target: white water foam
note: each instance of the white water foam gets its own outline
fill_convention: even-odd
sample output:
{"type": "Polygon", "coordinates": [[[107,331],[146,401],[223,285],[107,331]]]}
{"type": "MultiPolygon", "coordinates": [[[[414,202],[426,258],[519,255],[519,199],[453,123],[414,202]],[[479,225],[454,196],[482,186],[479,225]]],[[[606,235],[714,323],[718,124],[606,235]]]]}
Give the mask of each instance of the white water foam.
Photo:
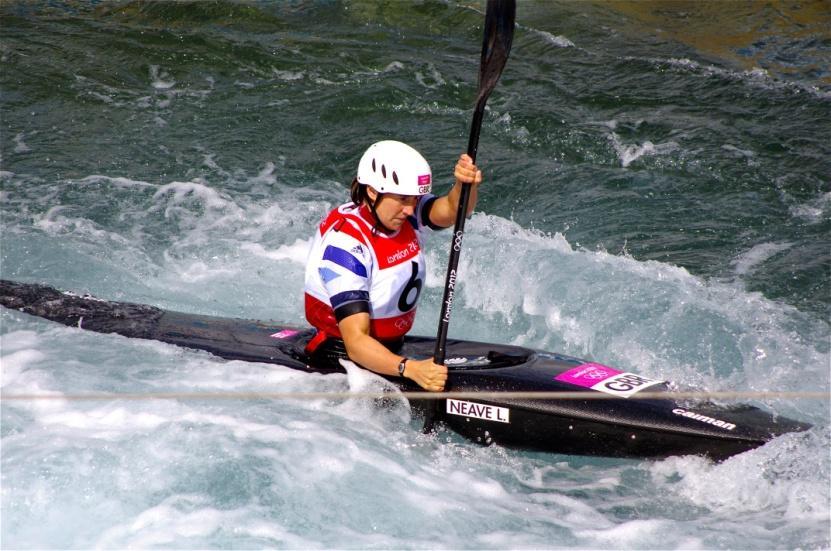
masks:
{"type": "Polygon", "coordinates": [[[415,78],[417,82],[426,88],[431,89],[436,89],[447,84],[445,80],[434,64],[428,63],[424,73],[420,70],[415,71],[415,78]]]}
{"type": "Polygon", "coordinates": [[[659,155],[664,155],[670,153],[679,149],[679,143],[672,141],[657,144],[653,144],[649,139],[638,145],[632,145],[624,144],[616,133],[612,132],[609,136],[609,138],[621,163],[622,167],[626,168],[633,162],[644,156],[659,155]]]}
{"type": "Polygon", "coordinates": [[[91,175],[77,181],[82,184],[91,184],[104,182],[120,188],[156,188],[157,186],[144,181],[136,180],[124,177],[112,177],[104,175],[91,175]]]}
{"type": "Polygon", "coordinates": [[[409,100],[400,104],[396,104],[391,108],[395,111],[402,111],[408,113],[453,116],[463,117],[468,112],[457,107],[453,107],[435,102],[425,102],[422,100],[409,100]]]}
{"type": "Polygon", "coordinates": [[[755,152],[749,150],[745,150],[730,144],[724,144],[721,149],[728,151],[737,155],[737,156],[749,158],[756,156],[755,152]]]}
{"type": "Polygon", "coordinates": [[[560,35],[556,35],[544,30],[538,29],[518,23],[516,23],[516,28],[524,30],[542,38],[545,43],[561,48],[572,48],[576,46],[571,40],[564,36],[560,35]]]}
{"type": "Polygon", "coordinates": [[[129,248],[131,244],[130,240],[118,234],[103,229],[96,223],[88,219],[71,215],[75,207],[64,205],[56,205],[41,216],[35,216],[34,226],[52,235],[69,234],[80,236],[87,240],[98,244],[109,242],[116,246],[129,248]]]}
{"type": "Polygon", "coordinates": [[[572,41],[565,37],[560,35],[554,35],[546,31],[532,29],[529,27],[528,29],[540,36],[548,43],[561,48],[568,48],[575,47],[575,45],[572,41]]]}
{"type": "MultiPolygon", "coordinates": [[[[744,290],[741,284],[704,281],[672,265],[574,249],[562,234],[548,235],[525,229],[503,218],[475,214],[465,243],[472,253],[463,255],[456,312],[466,321],[454,323],[453,330],[459,336],[563,351],[650,375],[717,390],[734,387],[765,389],[799,389],[792,370],[805,370],[827,385],[827,378],[817,370],[829,356],[810,335],[822,335],[821,326],[795,340],[792,329],[806,323],[800,313],[744,290]]],[[[109,242],[133,259],[131,272],[156,276],[142,278],[136,300],[160,294],[173,302],[155,302],[176,309],[194,309],[203,313],[268,318],[289,321],[302,319],[302,281],[309,240],[316,224],[342,192],[336,184],[328,191],[284,187],[272,162],[252,176],[244,176],[248,190],[261,190],[267,200],[215,189],[209,181],[173,182],[157,187],[155,193],[129,197],[144,202],[130,221],[140,226],[161,223],[164,248],[151,259],[133,237],[148,230],[126,229],[120,234],[86,220],[79,207],[49,209],[35,224],[52,235],[70,235],[91,245],[109,242]]],[[[416,324],[416,333],[432,334],[445,273],[446,233],[437,233],[428,240],[428,271],[425,296],[416,324]]],[[[756,247],[735,260],[737,273],[746,274],[786,246],[781,243],[756,247]]],[[[145,182],[91,175],[83,183],[101,182],[119,189],[154,189],[145,182]]],[[[114,257],[112,269],[122,269],[125,260],[114,257]]]]}
{"type": "Polygon", "coordinates": [[[31,148],[24,142],[25,133],[18,133],[14,138],[15,147],[12,152],[20,154],[32,152],[31,148]]]}
{"type": "Polygon", "coordinates": [[[272,67],[272,74],[279,80],[287,82],[291,82],[301,80],[305,78],[305,71],[300,71],[280,70],[272,67]]]}
{"type": "Polygon", "coordinates": [[[510,113],[506,112],[496,119],[496,123],[504,127],[511,137],[512,142],[518,145],[528,145],[531,140],[531,135],[529,130],[523,125],[514,125],[510,113]]]}
{"type": "Polygon", "coordinates": [[[261,245],[257,243],[245,243],[240,248],[258,256],[278,261],[283,260],[287,260],[305,268],[312,243],[312,238],[306,240],[298,239],[292,245],[282,245],[277,249],[272,251],[266,249],[261,245]]]}
{"type": "Polygon", "coordinates": [[[736,274],[742,276],[752,273],[753,269],[775,255],[792,247],[794,244],[787,242],[781,243],[762,243],[754,246],[749,250],[742,253],[735,258],[732,262],[736,274]]]}
{"type": "Polygon", "coordinates": [[[171,197],[166,201],[164,213],[166,217],[174,216],[175,211],[180,205],[193,201],[199,202],[207,209],[223,210],[228,209],[239,211],[230,197],[213,189],[204,181],[198,179],[190,182],[174,182],[162,185],[154,195],[153,199],[158,200],[168,195],[171,197]]]}
{"type": "MultiPolygon", "coordinates": [[[[706,548],[725,545],[718,535],[746,533],[751,546],[760,547],[772,534],[726,527],[737,517],[747,521],[762,506],[771,516],[807,513],[804,521],[793,520],[813,541],[823,542],[818,529],[823,493],[809,486],[823,480],[819,440],[775,441],[740,467],[726,469],[703,462],[660,464],[654,476],[649,463],[576,467],[577,458],[550,467],[552,459],[497,448],[479,449],[444,435],[441,442],[421,434],[406,405],[380,409],[374,401],[325,398],[267,401],[169,400],[78,402],[64,396],[93,389],[136,392],[357,391],[384,384],[366,371],[325,377],[268,365],[226,361],[167,345],[86,333],[40,321],[20,322],[21,314],[0,312],[17,320],[2,343],[3,393],[33,392],[57,397],[54,401],[3,404],[4,426],[21,434],[4,437],[4,540],[46,547],[130,546],[215,547],[225,540],[252,547],[302,546],[328,548],[350,541],[357,546],[395,546],[397,541],[420,542],[426,530],[445,529],[447,547],[541,547],[552,539],[576,548],[620,545],[706,548]],[[723,504],[694,489],[715,477],[732,477],[776,456],[795,458],[793,464],[774,463],[766,472],[796,470],[796,475],[773,484],[753,482],[734,488],[739,497],[723,504]],[[712,537],[692,511],[704,511],[714,530],[712,537]],[[28,464],[46,465],[48,475],[35,476],[25,469],[28,464]],[[631,510],[645,511],[640,518],[626,518],[631,510]],[[33,519],[49,519],[49,530],[33,519]],[[654,495],[668,495],[656,505],[654,495]]],[[[795,340],[793,328],[803,323],[798,313],[734,285],[699,279],[678,267],[573,247],[565,236],[531,231],[503,218],[478,213],[469,221],[451,334],[495,342],[512,342],[584,356],[625,369],[710,389],[803,389],[803,380],[827,389],[827,374],[820,369],[827,357],[806,332],[795,340]]],[[[133,224],[171,223],[160,276],[144,283],[153,301],[211,314],[216,302],[220,314],[302,320],[302,278],[309,238],[317,222],[343,191],[332,185],[331,192],[285,187],[276,165],[270,163],[245,180],[269,199],[217,190],[208,179],[158,186],[92,176],[82,182],[141,192],[133,224]]],[[[444,277],[447,231],[428,238],[429,271],[416,333],[431,334],[444,277]]],[[[778,402],[773,409],[807,420],[825,422],[821,406],[778,402]]],[[[52,213],[48,220],[84,215],[64,209],[52,213]]],[[[63,235],[85,235],[80,223],[63,235]]]]}
{"type": "Polygon", "coordinates": [[[97,549],[175,547],[182,541],[200,541],[209,548],[216,533],[227,532],[244,541],[248,539],[252,544],[268,542],[268,546],[310,549],[319,548],[314,541],[292,533],[291,527],[285,527],[272,519],[267,521],[269,511],[246,508],[221,509],[211,506],[211,500],[199,495],[176,495],[168,498],[160,504],[143,511],[122,524],[113,527],[104,532],[95,544],[97,549]]]}
{"type": "MultiPolygon", "coordinates": [[[[811,388],[828,388],[828,351],[821,335],[827,335],[828,324],[746,290],[738,283],[702,280],[675,266],[597,251],[574,250],[561,234],[550,236],[524,229],[502,218],[477,214],[471,219],[465,242],[471,253],[462,257],[453,314],[468,319],[469,332],[454,324],[456,334],[478,340],[515,343],[542,349],[562,351],[650,376],[668,378],[682,384],[717,390],[806,390],[801,381],[812,380],[811,388]],[[805,324],[815,327],[803,337],[795,336],[793,327],[805,324]]],[[[443,286],[443,263],[430,256],[427,287],[443,286]]],[[[433,320],[418,319],[417,329],[427,331],[433,320]]]]}
{"type": "Polygon", "coordinates": [[[201,101],[213,91],[214,82],[213,77],[209,76],[204,77],[208,88],[192,87],[176,88],[177,82],[165,69],[158,65],[150,65],[148,69],[149,87],[145,85],[134,89],[114,87],[86,75],[74,74],[73,89],[77,90],[78,95],[93,99],[106,105],[107,108],[122,108],[143,110],[148,109],[155,111],[154,119],[155,125],[162,126],[168,124],[162,115],[169,113],[175,99],[181,97],[193,98],[201,101]]]}
{"type": "Polygon", "coordinates": [[[733,457],[721,463],[713,464],[699,457],[675,457],[656,463],[649,469],[653,482],[664,488],[667,493],[739,526],[747,538],[747,547],[778,547],[795,538],[807,548],[820,548],[828,543],[829,503],[831,499],[828,483],[829,461],[827,454],[814,454],[814,450],[827,449],[831,438],[827,427],[817,427],[808,432],[784,435],[762,447],[733,457]],[[770,525],[765,521],[773,512],[788,523],[788,528],[774,537],[784,543],[775,543],[770,525]]]}
{"type": "Polygon", "coordinates": [[[396,72],[404,70],[404,64],[399,61],[392,61],[381,71],[385,73],[396,72]]]}
{"type": "Polygon", "coordinates": [[[3,358],[3,364],[0,368],[0,386],[4,387],[16,385],[20,377],[26,370],[30,364],[35,364],[45,359],[45,356],[37,350],[33,349],[27,349],[8,352],[6,341],[13,341],[22,337],[30,337],[22,331],[14,331],[8,337],[4,336],[2,340],[4,345],[3,358]]]}
{"type": "Polygon", "coordinates": [[[149,65],[149,75],[152,87],[157,90],[169,90],[175,86],[176,82],[167,71],[163,69],[158,65],[149,65]]]}
{"type": "MultiPolygon", "coordinates": [[[[4,403],[4,426],[20,433],[4,437],[4,542],[47,547],[129,546],[216,547],[229,540],[242,547],[337,547],[347,540],[351,545],[393,547],[399,541],[430,546],[422,535],[431,529],[446,532],[442,547],[545,547],[552,537],[565,546],[586,548],[614,545],[685,548],[741,545],[733,534],[746,534],[744,543],[756,548],[774,536],[790,542],[781,531],[725,529],[732,523],[752,520],[762,506],[766,516],[808,514],[794,523],[810,541],[821,542],[822,488],[822,466],[806,475],[823,442],[797,439],[772,443],[740,463],[713,464],[685,457],[655,464],[541,456],[441,440],[419,434],[406,407],[380,409],[370,402],[335,397],[270,401],[161,400],[96,402],[60,401],[43,410],[22,402],[4,403]],[[721,493],[726,478],[737,484],[727,496],[721,493]],[[740,482],[766,461],[764,473],[740,482]]],[[[82,332],[4,310],[22,329],[4,336],[3,352],[38,351],[26,361],[26,372],[40,387],[18,380],[4,387],[4,394],[32,390],[70,394],[74,389],[109,388],[135,392],[297,391],[301,392],[377,390],[388,383],[362,370],[327,377],[257,363],[229,362],[164,344],[82,332]],[[58,377],[46,374],[59,363],[58,377]]],[[[566,272],[581,268],[597,279],[592,265],[638,273],[634,260],[572,249],[564,238],[527,231],[503,219],[476,215],[471,221],[471,237],[486,230],[499,236],[527,268],[527,249],[543,246],[544,269],[560,263],[566,272]]],[[[657,264],[644,267],[641,275],[681,284],[691,276],[657,264]]],[[[495,268],[470,264],[465,285],[482,283],[472,273],[492,279],[495,268]]],[[[469,297],[464,296],[456,316],[470,324],[469,297]]]]}
{"type": "Polygon", "coordinates": [[[817,223],[831,219],[831,192],[827,192],[822,194],[814,200],[801,204],[790,206],[789,210],[792,216],[802,219],[810,223],[817,223]]]}
{"type": "Polygon", "coordinates": [[[771,76],[769,72],[763,68],[755,67],[751,70],[741,71],[732,70],[702,63],[685,58],[671,58],[667,59],[657,58],[645,58],[628,56],[623,58],[640,61],[646,61],[662,67],[667,65],[673,68],[683,70],[695,74],[700,74],[706,77],[715,76],[737,80],[759,88],[781,90],[788,90],[802,93],[806,93],[821,99],[831,99],[831,92],[823,90],[815,86],[800,83],[781,80],[771,76]]]}

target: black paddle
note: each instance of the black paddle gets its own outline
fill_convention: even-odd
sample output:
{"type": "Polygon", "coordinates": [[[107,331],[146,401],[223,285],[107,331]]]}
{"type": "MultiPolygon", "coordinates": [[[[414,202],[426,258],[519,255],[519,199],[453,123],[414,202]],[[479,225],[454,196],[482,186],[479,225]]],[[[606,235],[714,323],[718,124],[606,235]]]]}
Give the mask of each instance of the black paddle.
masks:
{"type": "MultiPolygon", "coordinates": [[[[467,153],[475,163],[485,105],[489,96],[497,84],[508,58],[512,43],[516,8],[515,0],[488,0],[485,18],[484,32],[479,74],[478,93],[470,131],[467,153]]],[[[434,357],[434,363],[443,364],[445,360],[447,335],[457,280],[457,274],[466,217],[470,195],[470,184],[463,184],[460,196],[451,246],[434,357]]],[[[424,432],[430,432],[439,411],[439,401],[435,400],[427,409],[425,417],[424,432]]]]}

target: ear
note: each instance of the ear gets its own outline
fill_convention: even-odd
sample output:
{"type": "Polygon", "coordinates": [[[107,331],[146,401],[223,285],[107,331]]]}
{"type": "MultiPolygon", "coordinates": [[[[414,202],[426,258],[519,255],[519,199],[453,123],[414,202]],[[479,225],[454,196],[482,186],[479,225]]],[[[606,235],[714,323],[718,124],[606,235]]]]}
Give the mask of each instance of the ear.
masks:
{"type": "Polygon", "coordinates": [[[366,189],[367,195],[372,203],[375,203],[377,199],[379,194],[375,189],[370,186],[366,186],[366,189]]]}

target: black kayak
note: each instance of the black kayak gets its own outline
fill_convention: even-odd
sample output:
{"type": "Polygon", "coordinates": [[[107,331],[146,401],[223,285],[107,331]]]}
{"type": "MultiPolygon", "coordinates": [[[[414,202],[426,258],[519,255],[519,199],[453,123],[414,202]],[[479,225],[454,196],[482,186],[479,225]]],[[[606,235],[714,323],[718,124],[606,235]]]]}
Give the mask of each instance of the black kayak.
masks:
{"type": "MultiPolygon", "coordinates": [[[[749,405],[724,406],[705,401],[691,401],[674,396],[669,383],[568,356],[520,347],[448,339],[447,347],[448,389],[454,393],[488,393],[479,397],[441,398],[441,422],[450,429],[478,443],[567,454],[641,458],[660,458],[674,455],[701,454],[717,461],[762,445],[779,435],[809,429],[811,425],[779,416],[749,405]],[[563,399],[549,394],[542,398],[526,395],[534,392],[562,393],[563,399]]],[[[154,340],[209,352],[225,359],[270,363],[308,372],[335,372],[314,367],[302,351],[314,333],[312,329],[269,322],[215,317],[169,311],[146,305],[107,301],[60,291],[48,286],[0,280],[0,304],[8,308],[86,330],[154,340]]],[[[433,356],[435,338],[406,337],[400,353],[414,359],[433,356]]],[[[387,378],[409,394],[421,390],[412,381],[391,377],[387,378]]],[[[422,411],[429,402],[416,397],[409,400],[415,411],[422,411]]]]}

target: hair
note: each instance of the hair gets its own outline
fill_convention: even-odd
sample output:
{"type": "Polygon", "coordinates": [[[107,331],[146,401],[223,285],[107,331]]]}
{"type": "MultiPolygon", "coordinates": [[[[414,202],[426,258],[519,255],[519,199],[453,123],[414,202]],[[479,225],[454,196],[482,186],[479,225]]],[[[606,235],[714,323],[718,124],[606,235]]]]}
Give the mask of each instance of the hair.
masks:
{"type": "Polygon", "coordinates": [[[356,207],[361,206],[364,202],[371,203],[368,196],[367,190],[367,186],[363,185],[358,182],[357,178],[354,178],[351,184],[350,189],[350,196],[351,200],[356,207]]]}

